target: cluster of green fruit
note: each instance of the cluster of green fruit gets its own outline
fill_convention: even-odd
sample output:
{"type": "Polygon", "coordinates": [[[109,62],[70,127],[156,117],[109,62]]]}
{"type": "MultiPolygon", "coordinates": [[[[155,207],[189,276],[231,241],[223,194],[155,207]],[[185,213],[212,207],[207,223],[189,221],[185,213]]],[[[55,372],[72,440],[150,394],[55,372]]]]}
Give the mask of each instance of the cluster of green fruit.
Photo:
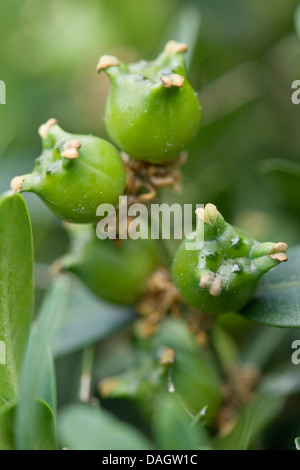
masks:
{"type": "MultiPolygon", "coordinates": [[[[111,82],[111,87],[105,110],[106,129],[114,144],[134,159],[161,165],[175,159],[197,131],[200,121],[200,107],[197,96],[186,75],[183,53],[186,49],[185,45],[171,41],[166,46],[164,52],[153,62],[142,61],[128,66],[111,56],[102,56],[97,67],[98,71],[105,70],[111,82]]],[[[38,194],[54,213],[64,220],[75,223],[91,223],[97,221],[96,210],[99,205],[106,203],[117,205],[119,196],[124,193],[126,182],[124,165],[117,148],[105,140],[92,136],[70,134],[62,130],[55,119],[50,119],[47,123],[41,126],[39,130],[43,146],[43,153],[37,160],[32,174],[14,178],[12,185],[13,189],[23,192],[30,191],[38,194]]]]}
{"type": "MultiPolygon", "coordinates": [[[[116,206],[126,187],[126,173],[120,150],[132,158],[153,165],[165,165],[176,159],[198,130],[201,118],[201,108],[196,94],[187,76],[184,61],[185,44],[170,41],[157,59],[151,62],[142,61],[128,66],[112,56],[102,56],[97,67],[98,71],[104,70],[110,79],[111,85],[105,112],[105,120],[107,131],[112,141],[117,147],[103,139],[89,135],[73,135],[62,130],[55,119],[51,119],[38,130],[44,147],[41,156],[37,159],[32,173],[14,178],[10,186],[16,191],[36,193],[58,217],[68,222],[84,225],[72,230],[73,249],[63,262],[64,268],[74,272],[96,293],[107,300],[130,305],[137,301],[148,278],[157,266],[158,258],[151,240],[125,240],[118,244],[111,240],[97,240],[94,229],[89,226],[97,221],[97,207],[102,204],[111,204],[116,206]]],[[[240,309],[251,299],[262,274],[282,261],[286,261],[287,244],[258,243],[227,224],[212,204],[197,212],[200,222],[204,225],[204,246],[198,250],[187,251],[184,240],[174,260],[172,271],[174,282],[185,301],[204,312],[219,313],[240,309]]]]}

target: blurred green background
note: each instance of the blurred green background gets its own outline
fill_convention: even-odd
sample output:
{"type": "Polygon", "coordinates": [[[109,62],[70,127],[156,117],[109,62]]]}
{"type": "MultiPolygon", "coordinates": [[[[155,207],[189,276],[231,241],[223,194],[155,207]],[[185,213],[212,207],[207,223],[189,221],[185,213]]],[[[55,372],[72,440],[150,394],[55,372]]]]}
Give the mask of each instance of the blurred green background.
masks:
{"type": "MultiPolygon", "coordinates": [[[[283,186],[266,171],[266,161],[276,159],[299,162],[300,142],[297,124],[300,108],[291,103],[291,83],[299,77],[300,49],[293,18],[298,1],[260,0],[205,0],[199,1],[161,0],[89,0],[52,0],[45,2],[34,0],[3,0],[0,6],[0,79],[5,81],[7,89],[7,104],[0,107],[0,192],[7,190],[11,177],[31,171],[33,160],[40,154],[40,143],[37,128],[50,117],[56,117],[64,128],[75,133],[91,133],[105,137],[103,111],[108,89],[107,76],[98,76],[95,69],[99,56],[104,53],[116,55],[125,61],[154,58],[169,38],[184,40],[190,47],[188,62],[191,80],[198,91],[203,108],[203,124],[198,136],[189,148],[189,159],[184,171],[185,192],[182,196],[166,193],[166,199],[190,203],[214,202],[226,218],[260,239],[283,239],[290,243],[299,241],[299,222],[296,216],[300,203],[289,204],[289,184],[283,186]]],[[[60,230],[60,224],[34,196],[26,195],[35,229],[35,247],[38,261],[49,262],[64,250],[65,237],[60,230]]],[[[297,180],[293,185],[297,195],[298,187],[297,180]]]]}
{"type": "MultiPolygon", "coordinates": [[[[50,117],[56,117],[64,129],[76,133],[90,133],[106,138],[103,115],[108,88],[107,76],[95,72],[99,56],[105,53],[118,56],[125,62],[155,58],[169,38],[183,41],[189,44],[188,64],[191,81],[198,92],[203,109],[203,122],[199,134],[189,147],[189,159],[183,170],[184,191],[180,194],[164,191],[164,200],[185,203],[214,203],[227,219],[260,240],[283,240],[292,245],[300,242],[300,136],[298,128],[300,107],[291,103],[292,82],[300,78],[300,40],[297,34],[297,0],[191,0],[47,0],[2,0],[0,4],[0,79],[6,83],[6,105],[0,105],[0,192],[6,191],[13,176],[30,172],[35,158],[40,154],[41,146],[37,128],[50,117]]],[[[68,242],[60,221],[54,217],[35,195],[27,194],[26,198],[32,218],[36,259],[37,301],[49,283],[48,266],[66,251],[68,242]]],[[[293,413],[299,401],[291,404],[281,422],[283,427],[293,413]]],[[[61,382],[60,401],[69,401],[63,397],[69,380],[66,376],[61,382]]],[[[293,425],[287,432],[290,438],[300,428],[293,425]]],[[[114,343],[121,351],[124,343],[117,338],[114,343]]],[[[241,323],[234,330],[244,331],[241,323]]],[[[276,447],[274,436],[271,446],[276,447]]],[[[285,351],[290,347],[287,340],[285,351]]]]}

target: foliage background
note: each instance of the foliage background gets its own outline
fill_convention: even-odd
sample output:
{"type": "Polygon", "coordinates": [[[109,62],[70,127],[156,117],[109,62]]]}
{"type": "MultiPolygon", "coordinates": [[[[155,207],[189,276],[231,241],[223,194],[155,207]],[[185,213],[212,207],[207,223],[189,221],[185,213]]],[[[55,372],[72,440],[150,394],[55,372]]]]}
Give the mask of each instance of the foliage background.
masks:
{"type": "MultiPolygon", "coordinates": [[[[183,40],[190,44],[189,67],[191,80],[198,91],[203,108],[203,124],[198,136],[189,147],[189,159],[183,170],[185,190],[180,196],[165,191],[164,199],[184,203],[214,203],[227,219],[260,240],[284,240],[292,245],[300,242],[300,205],[299,182],[296,178],[283,185],[279,176],[270,171],[272,158],[299,163],[300,149],[299,118],[300,108],[291,103],[291,83],[299,78],[300,48],[294,20],[297,0],[282,1],[278,0],[191,0],[185,1],[173,0],[66,0],[2,0],[0,6],[0,79],[5,81],[7,88],[7,105],[0,105],[0,192],[6,191],[13,176],[30,172],[34,160],[40,153],[40,142],[37,132],[38,126],[50,117],[57,117],[64,128],[75,133],[90,133],[106,137],[102,115],[108,88],[108,80],[104,75],[98,76],[95,69],[99,55],[106,53],[116,55],[126,62],[155,57],[169,38],[183,40]]],[[[68,242],[60,223],[35,196],[30,194],[26,196],[33,225],[36,266],[37,310],[49,284],[48,266],[67,250],[68,242]]],[[[276,423],[267,433],[263,445],[272,448],[293,448],[293,438],[300,434],[300,396],[296,394],[288,402],[276,423]]],[[[58,399],[60,406],[76,395],[76,356],[83,354],[80,350],[57,361],[58,399]]],[[[222,322],[238,344],[243,344],[263,329],[245,321],[229,318],[222,322]]],[[[290,363],[290,343],[300,334],[283,331],[273,355],[266,361],[269,368],[290,363]]],[[[123,331],[100,345],[104,351],[117,344],[121,355],[127,332],[123,331]]],[[[100,376],[105,376],[107,370],[114,370],[119,357],[117,353],[109,362],[99,361],[100,376]]],[[[125,420],[121,402],[106,405],[125,420]]],[[[264,327],[267,332],[275,329],[264,327]]]]}

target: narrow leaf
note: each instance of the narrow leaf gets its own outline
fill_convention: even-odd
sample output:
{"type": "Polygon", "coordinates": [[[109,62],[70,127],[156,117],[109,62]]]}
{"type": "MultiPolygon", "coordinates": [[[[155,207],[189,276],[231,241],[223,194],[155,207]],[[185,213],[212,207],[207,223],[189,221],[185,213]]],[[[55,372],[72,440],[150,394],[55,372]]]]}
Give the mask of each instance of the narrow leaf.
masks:
{"type": "MultiPolygon", "coordinates": [[[[275,158],[277,159],[271,159],[264,161],[260,164],[260,170],[264,173],[268,174],[275,180],[279,187],[289,207],[294,209],[298,211],[300,207],[300,196],[299,192],[300,174],[300,167],[299,163],[292,161],[281,159],[275,158]]],[[[298,7],[298,16],[300,20],[300,10],[298,7]]]]}
{"type": "Polygon", "coordinates": [[[18,377],[21,363],[27,343],[32,315],[34,299],[33,280],[33,257],[31,225],[25,201],[20,195],[8,192],[0,198],[0,396],[3,401],[14,400],[18,393],[18,377]]]}
{"type": "Polygon", "coordinates": [[[74,404],[63,409],[59,416],[58,423],[58,431],[60,443],[68,448],[72,450],[147,450],[154,447],[145,437],[132,427],[123,423],[109,413],[94,406],[83,404],[74,404]]]}

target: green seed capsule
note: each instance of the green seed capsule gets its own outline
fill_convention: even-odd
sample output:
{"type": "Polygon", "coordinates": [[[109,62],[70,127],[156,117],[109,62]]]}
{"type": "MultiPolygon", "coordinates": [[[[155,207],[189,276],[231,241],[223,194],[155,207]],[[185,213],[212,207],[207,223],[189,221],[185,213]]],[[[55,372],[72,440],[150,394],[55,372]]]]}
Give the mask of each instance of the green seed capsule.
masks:
{"type": "MultiPolygon", "coordinates": [[[[263,274],[281,262],[287,261],[286,253],[288,246],[285,242],[273,243],[259,243],[226,222],[214,205],[208,203],[204,209],[197,209],[198,221],[197,231],[204,230],[204,243],[201,249],[195,250],[187,249],[187,241],[183,241],[175,257],[172,268],[172,275],[175,283],[182,296],[189,305],[193,306],[206,313],[218,314],[233,311],[238,311],[250,301],[254,294],[259,280],[263,274]]],[[[195,240],[196,232],[194,232],[190,241],[195,240]]]]}
{"type": "Polygon", "coordinates": [[[13,179],[11,186],[15,191],[36,193],[57,216],[64,220],[76,223],[89,223],[97,220],[96,213],[97,207],[104,202],[116,206],[125,188],[126,180],[124,165],[117,149],[110,143],[97,137],[84,135],[73,135],[62,130],[57,124],[56,119],[50,119],[47,123],[41,126],[39,130],[43,145],[42,155],[37,159],[32,173],[13,179]]]}
{"type": "Polygon", "coordinates": [[[199,127],[201,116],[199,101],[186,73],[183,53],[187,50],[187,46],[171,40],[166,46],[164,52],[155,60],[151,62],[143,61],[129,65],[120,62],[113,56],[101,56],[98,66],[98,71],[105,70],[111,82],[111,87],[105,111],[105,120],[108,133],[115,144],[132,158],[152,163],[163,164],[176,158],[196,133],[199,127]]]}
{"type": "Polygon", "coordinates": [[[96,229],[90,225],[74,226],[70,225],[69,230],[71,238],[71,252],[61,260],[61,269],[71,272],[78,276],[97,296],[111,302],[124,305],[133,305],[139,298],[146,282],[156,267],[158,262],[158,256],[153,243],[151,239],[127,239],[119,241],[109,239],[101,240],[96,237],[96,229]]]}

